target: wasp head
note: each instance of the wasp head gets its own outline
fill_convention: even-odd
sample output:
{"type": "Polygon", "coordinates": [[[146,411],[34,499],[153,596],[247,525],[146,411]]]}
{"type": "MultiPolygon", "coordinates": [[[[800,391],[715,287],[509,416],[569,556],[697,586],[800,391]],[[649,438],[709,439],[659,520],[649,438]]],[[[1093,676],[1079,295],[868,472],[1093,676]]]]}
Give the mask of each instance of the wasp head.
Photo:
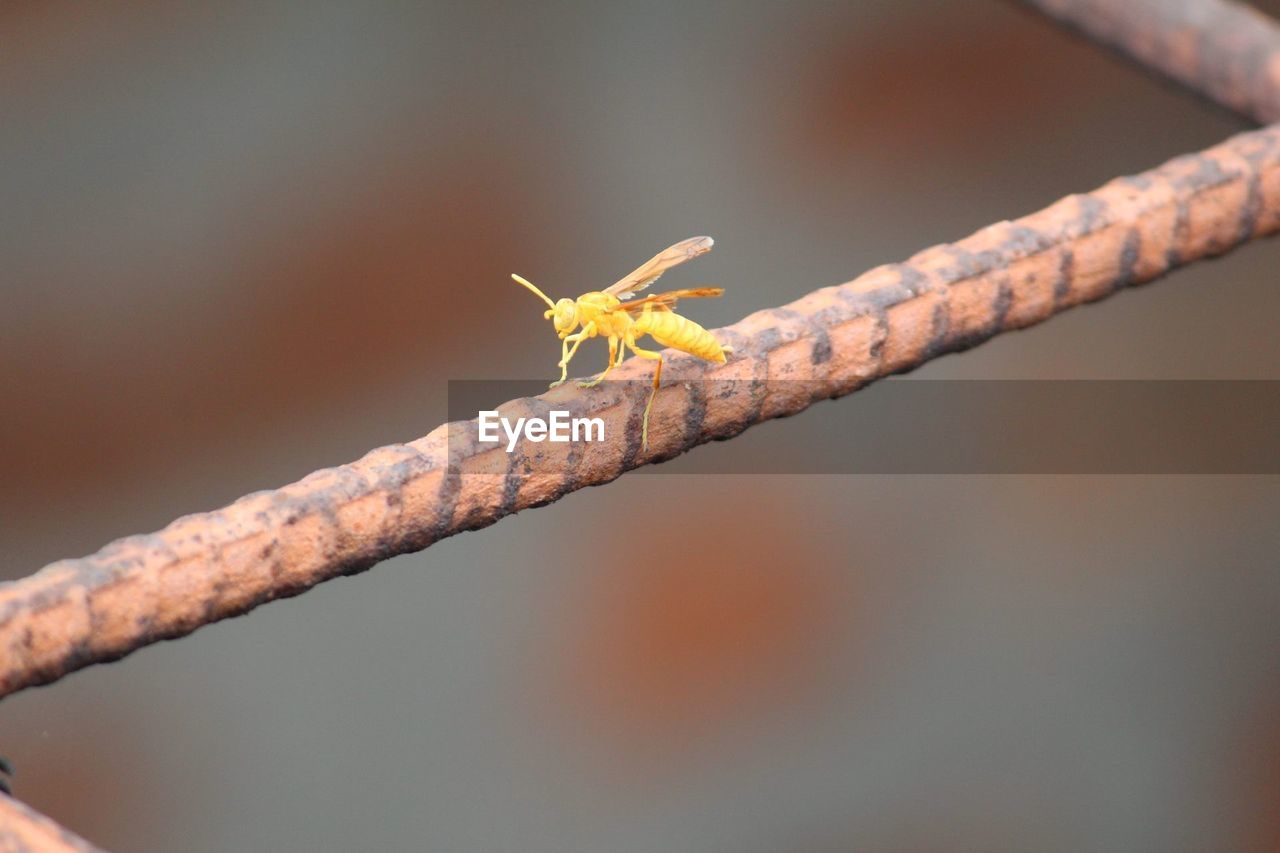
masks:
{"type": "Polygon", "coordinates": [[[535,294],[549,306],[549,310],[544,312],[544,317],[552,320],[559,337],[564,338],[574,330],[579,323],[578,311],[575,301],[567,298],[563,298],[553,303],[542,291],[522,277],[513,274],[511,278],[535,294]]]}
{"type": "Polygon", "coordinates": [[[552,320],[559,337],[564,338],[578,326],[578,313],[575,301],[567,298],[562,298],[556,302],[552,309],[544,312],[544,317],[552,320]]]}

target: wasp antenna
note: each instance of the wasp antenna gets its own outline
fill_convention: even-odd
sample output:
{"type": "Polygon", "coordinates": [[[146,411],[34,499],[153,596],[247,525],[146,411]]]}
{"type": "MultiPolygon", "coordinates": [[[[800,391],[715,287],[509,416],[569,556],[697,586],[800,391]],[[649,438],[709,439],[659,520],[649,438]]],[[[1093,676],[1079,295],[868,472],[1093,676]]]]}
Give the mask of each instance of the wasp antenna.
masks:
{"type": "Polygon", "coordinates": [[[517,274],[512,274],[512,279],[528,289],[544,301],[551,309],[555,310],[555,303],[543,293],[543,292],[530,282],[517,274]]]}

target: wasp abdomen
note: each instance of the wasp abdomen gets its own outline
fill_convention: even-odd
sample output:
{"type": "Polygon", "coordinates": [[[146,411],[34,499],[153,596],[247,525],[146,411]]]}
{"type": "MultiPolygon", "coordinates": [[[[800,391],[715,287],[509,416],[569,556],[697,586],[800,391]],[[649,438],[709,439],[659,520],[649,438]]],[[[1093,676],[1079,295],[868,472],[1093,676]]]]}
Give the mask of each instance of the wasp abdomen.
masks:
{"type": "Polygon", "coordinates": [[[705,329],[691,320],[670,311],[656,311],[641,316],[636,323],[635,330],[637,334],[647,334],[665,346],[674,348],[706,360],[722,363],[726,361],[725,353],[717,340],[705,329]]]}

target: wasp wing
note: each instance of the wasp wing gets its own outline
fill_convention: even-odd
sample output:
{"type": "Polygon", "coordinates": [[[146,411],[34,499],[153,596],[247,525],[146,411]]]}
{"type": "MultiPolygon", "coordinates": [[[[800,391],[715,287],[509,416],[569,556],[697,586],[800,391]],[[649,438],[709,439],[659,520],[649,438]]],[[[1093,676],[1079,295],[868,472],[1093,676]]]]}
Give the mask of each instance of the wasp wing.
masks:
{"type": "Polygon", "coordinates": [[[711,250],[714,242],[711,237],[701,236],[686,239],[667,248],[625,277],[602,292],[624,299],[630,298],[629,294],[645,289],[664,273],[668,269],[693,259],[711,250]]]}
{"type": "Polygon", "coordinates": [[[624,310],[631,313],[639,313],[648,305],[661,309],[673,309],[679,299],[686,298],[701,298],[720,297],[724,292],[723,288],[715,287],[705,287],[670,291],[647,296],[633,301],[624,302],[619,306],[624,310]]]}

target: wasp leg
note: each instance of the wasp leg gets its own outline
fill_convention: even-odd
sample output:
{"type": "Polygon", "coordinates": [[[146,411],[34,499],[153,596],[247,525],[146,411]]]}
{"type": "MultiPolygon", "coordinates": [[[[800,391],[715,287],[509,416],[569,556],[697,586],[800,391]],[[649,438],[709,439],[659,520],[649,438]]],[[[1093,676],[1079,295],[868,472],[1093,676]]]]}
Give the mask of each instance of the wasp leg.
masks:
{"type": "Polygon", "coordinates": [[[615,336],[610,336],[608,340],[609,346],[609,359],[605,370],[593,379],[589,381],[578,383],[579,387],[584,388],[589,388],[595,386],[605,378],[611,369],[621,362],[620,354],[625,353],[625,349],[618,348],[618,338],[615,336]]]}
{"type": "Polygon", "coordinates": [[[650,412],[659,386],[663,363],[663,357],[659,352],[647,350],[637,347],[634,342],[630,340],[626,342],[633,353],[643,358],[658,361],[655,369],[652,389],[643,414],[642,431],[642,448],[647,450],[647,436],[650,412]]]}
{"type": "Polygon", "coordinates": [[[560,379],[550,384],[549,388],[554,388],[565,382],[567,378],[567,365],[574,356],[583,340],[594,335],[594,324],[584,328],[576,334],[569,335],[562,340],[562,358],[558,365],[563,370],[560,379]],[[573,346],[569,347],[571,341],[573,346]]]}

